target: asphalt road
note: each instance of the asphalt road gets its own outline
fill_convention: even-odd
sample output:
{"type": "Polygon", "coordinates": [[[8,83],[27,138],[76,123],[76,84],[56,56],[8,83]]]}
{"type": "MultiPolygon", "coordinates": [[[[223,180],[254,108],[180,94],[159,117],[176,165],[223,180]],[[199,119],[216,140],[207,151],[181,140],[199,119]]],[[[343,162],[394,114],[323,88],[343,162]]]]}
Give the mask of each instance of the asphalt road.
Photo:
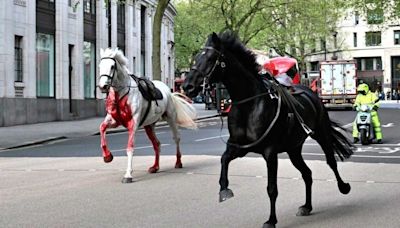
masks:
{"type": "MultiPolygon", "coordinates": [[[[382,129],[384,137],[384,144],[373,144],[366,146],[358,145],[354,155],[350,161],[357,162],[386,163],[400,163],[400,121],[399,111],[394,109],[381,109],[379,113],[381,119],[382,129]]],[[[75,139],[68,139],[31,147],[16,149],[0,152],[0,157],[101,157],[100,142],[100,136],[88,136],[75,139]]],[[[184,155],[221,155],[225,148],[225,142],[228,137],[228,132],[226,128],[226,118],[224,128],[221,131],[221,122],[219,118],[214,118],[205,120],[199,122],[199,129],[195,131],[183,129],[181,131],[182,138],[181,143],[181,150],[184,155]]],[[[107,135],[107,140],[111,150],[115,156],[126,156],[125,149],[127,142],[127,132],[117,133],[107,135]]],[[[157,128],[156,133],[162,144],[162,155],[175,155],[175,146],[171,132],[167,126],[157,128]]],[[[136,135],[135,144],[136,142],[135,156],[152,155],[153,151],[152,147],[144,131],[140,130],[136,135]]],[[[309,160],[325,160],[322,150],[313,139],[308,139],[304,145],[303,150],[303,156],[309,160]]],[[[338,122],[347,129],[351,130],[351,124],[355,116],[355,112],[349,111],[330,111],[329,113],[332,119],[338,122]]],[[[281,154],[281,158],[286,158],[286,154],[281,154]]],[[[249,156],[258,156],[250,153],[249,156]]]]}

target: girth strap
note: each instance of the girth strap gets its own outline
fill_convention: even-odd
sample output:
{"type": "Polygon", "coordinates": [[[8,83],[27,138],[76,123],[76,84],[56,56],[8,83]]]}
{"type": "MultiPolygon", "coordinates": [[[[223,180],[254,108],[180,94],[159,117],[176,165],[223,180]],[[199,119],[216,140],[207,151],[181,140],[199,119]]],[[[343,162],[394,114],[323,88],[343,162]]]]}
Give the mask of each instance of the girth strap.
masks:
{"type": "Polygon", "coordinates": [[[148,101],[148,105],[146,109],[146,111],[139,124],[139,127],[142,126],[142,125],[146,119],[149,113],[151,105],[151,101],[148,101]]]}

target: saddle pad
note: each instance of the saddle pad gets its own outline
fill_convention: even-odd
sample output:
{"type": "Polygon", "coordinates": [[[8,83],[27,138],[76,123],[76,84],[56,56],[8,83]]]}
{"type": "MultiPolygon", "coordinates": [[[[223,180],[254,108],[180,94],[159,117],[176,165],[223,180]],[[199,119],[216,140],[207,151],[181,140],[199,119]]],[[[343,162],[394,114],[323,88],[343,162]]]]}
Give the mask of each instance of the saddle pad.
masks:
{"type": "Polygon", "coordinates": [[[138,85],[139,89],[139,90],[145,99],[149,101],[155,100],[159,100],[163,99],[163,96],[160,90],[154,86],[154,85],[150,80],[134,77],[134,78],[138,85]]]}

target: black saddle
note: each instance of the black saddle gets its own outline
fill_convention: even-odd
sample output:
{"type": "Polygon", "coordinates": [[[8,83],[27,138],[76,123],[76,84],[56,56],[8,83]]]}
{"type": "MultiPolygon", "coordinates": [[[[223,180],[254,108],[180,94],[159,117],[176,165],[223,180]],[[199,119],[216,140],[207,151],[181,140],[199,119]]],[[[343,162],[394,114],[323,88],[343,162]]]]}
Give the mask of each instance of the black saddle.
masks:
{"type": "Polygon", "coordinates": [[[139,88],[139,90],[144,98],[149,101],[158,100],[164,99],[163,98],[163,96],[160,90],[154,86],[153,82],[147,79],[138,77],[134,75],[131,75],[131,76],[136,82],[139,88]]]}

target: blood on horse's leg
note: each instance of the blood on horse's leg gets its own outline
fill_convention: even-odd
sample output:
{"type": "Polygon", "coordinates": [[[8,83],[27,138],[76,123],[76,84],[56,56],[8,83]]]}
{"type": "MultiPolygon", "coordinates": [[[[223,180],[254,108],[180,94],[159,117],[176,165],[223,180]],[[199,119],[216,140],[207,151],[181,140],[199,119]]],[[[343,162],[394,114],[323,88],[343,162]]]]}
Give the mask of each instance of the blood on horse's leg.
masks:
{"type": "Polygon", "coordinates": [[[177,147],[176,156],[177,160],[176,161],[175,168],[182,168],[183,166],[181,160],[181,155],[179,143],[180,140],[177,140],[177,144],[176,142],[177,147]]]}
{"type": "Polygon", "coordinates": [[[105,163],[108,163],[112,161],[113,160],[113,156],[111,152],[109,150],[107,146],[107,143],[105,135],[106,135],[106,129],[109,127],[114,128],[118,126],[119,125],[115,122],[112,122],[112,121],[111,117],[107,116],[100,126],[101,144],[102,151],[103,155],[103,159],[105,163]]]}
{"type": "Polygon", "coordinates": [[[150,140],[152,143],[154,149],[155,155],[155,161],[152,167],[151,166],[148,170],[149,173],[156,173],[159,169],[159,165],[160,147],[160,143],[156,136],[154,132],[154,125],[149,125],[144,127],[147,135],[150,140]]]}
{"type": "Polygon", "coordinates": [[[133,170],[132,165],[133,158],[134,144],[135,127],[135,123],[134,119],[131,119],[131,120],[127,122],[128,136],[127,151],[126,149],[127,155],[127,167],[126,172],[122,180],[122,183],[132,183],[132,178],[133,180],[132,173],[133,170]]]}

